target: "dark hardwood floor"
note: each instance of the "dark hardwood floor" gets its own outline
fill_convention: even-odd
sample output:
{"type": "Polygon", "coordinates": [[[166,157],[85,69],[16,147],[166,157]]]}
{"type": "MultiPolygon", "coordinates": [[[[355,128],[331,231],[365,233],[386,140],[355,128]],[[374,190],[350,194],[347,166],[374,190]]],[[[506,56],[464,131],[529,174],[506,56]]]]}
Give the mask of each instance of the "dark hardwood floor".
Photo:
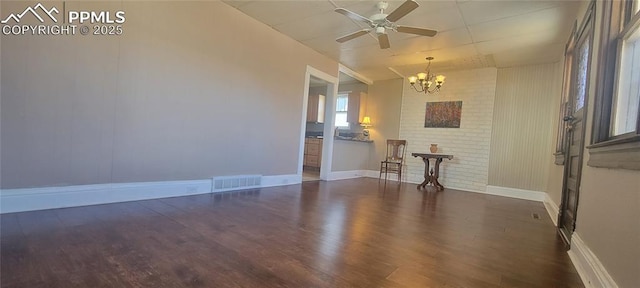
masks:
{"type": "Polygon", "coordinates": [[[445,189],[437,193],[432,187],[429,192],[418,191],[413,184],[378,183],[377,179],[356,179],[330,182],[307,182],[303,184],[246,191],[10,214],[1,215],[1,287],[584,287],[542,203],[445,189]],[[537,213],[541,219],[533,219],[532,213],[537,213]]]}

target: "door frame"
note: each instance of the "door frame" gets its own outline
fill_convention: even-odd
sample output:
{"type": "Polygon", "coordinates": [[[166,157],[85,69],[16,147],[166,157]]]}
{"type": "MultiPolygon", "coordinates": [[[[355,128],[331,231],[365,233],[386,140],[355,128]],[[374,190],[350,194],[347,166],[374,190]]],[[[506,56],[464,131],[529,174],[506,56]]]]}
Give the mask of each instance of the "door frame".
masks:
{"type": "MultiPolygon", "coordinates": [[[[564,152],[565,156],[563,175],[563,181],[561,195],[561,201],[557,221],[557,228],[560,235],[564,242],[570,247],[571,243],[571,239],[576,227],[578,206],[579,206],[580,190],[586,142],[586,135],[590,88],[591,82],[591,67],[593,63],[594,48],[595,12],[595,1],[589,5],[582,22],[575,36],[575,43],[572,53],[575,53],[584,41],[588,41],[589,53],[586,76],[584,102],[581,113],[581,131],[574,131],[566,130],[564,137],[566,137],[564,152]],[[576,132],[581,138],[578,149],[578,156],[576,175],[576,182],[575,195],[576,201],[572,227],[564,227],[565,207],[569,198],[568,188],[569,176],[572,167],[570,151],[571,145],[576,132]]],[[[572,71],[570,77],[570,88],[568,105],[571,112],[575,107],[575,100],[576,92],[574,86],[577,80],[577,65],[573,64],[579,59],[574,56],[572,60],[572,71]]],[[[573,126],[574,120],[570,120],[569,126],[573,126]]],[[[575,114],[572,111],[568,116],[575,114]]]]}
{"type": "Polygon", "coordinates": [[[305,75],[304,91],[302,95],[303,106],[302,107],[298,157],[297,177],[301,180],[303,171],[304,149],[307,113],[309,92],[310,80],[311,75],[327,82],[327,86],[325,106],[325,118],[323,130],[322,161],[321,159],[320,176],[320,180],[327,180],[330,173],[332,164],[333,146],[334,139],[333,135],[334,131],[333,127],[335,119],[335,98],[338,92],[338,78],[317,69],[307,64],[305,75]]]}

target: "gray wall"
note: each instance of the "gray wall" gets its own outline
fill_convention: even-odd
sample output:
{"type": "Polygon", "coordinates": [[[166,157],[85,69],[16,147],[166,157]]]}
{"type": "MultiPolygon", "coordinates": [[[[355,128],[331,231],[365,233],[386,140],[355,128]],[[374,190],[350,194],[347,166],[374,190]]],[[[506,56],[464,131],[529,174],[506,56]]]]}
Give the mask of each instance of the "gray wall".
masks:
{"type": "Polygon", "coordinates": [[[373,149],[373,143],[340,140],[334,140],[332,163],[332,167],[331,171],[342,171],[363,170],[367,170],[369,166],[371,153],[373,149]]]}
{"type": "Polygon", "coordinates": [[[400,119],[404,79],[390,79],[392,80],[376,81],[369,87],[367,112],[371,118],[373,126],[369,128],[370,132],[370,138],[374,141],[370,159],[369,170],[379,170],[380,166],[380,161],[384,159],[386,151],[386,139],[398,139],[400,128],[400,119]]]}
{"type": "MultiPolygon", "coordinates": [[[[113,8],[126,11],[125,34],[120,36],[2,36],[1,51],[2,72],[1,79],[1,189],[102,183],[202,179],[214,176],[253,173],[267,175],[295,174],[297,170],[305,70],[308,64],[337,78],[339,64],[220,2],[209,2],[123,2],[99,4],[68,2],[67,9],[81,5],[88,10],[113,8]]],[[[2,1],[2,11],[22,11],[24,3],[2,1]]]]}

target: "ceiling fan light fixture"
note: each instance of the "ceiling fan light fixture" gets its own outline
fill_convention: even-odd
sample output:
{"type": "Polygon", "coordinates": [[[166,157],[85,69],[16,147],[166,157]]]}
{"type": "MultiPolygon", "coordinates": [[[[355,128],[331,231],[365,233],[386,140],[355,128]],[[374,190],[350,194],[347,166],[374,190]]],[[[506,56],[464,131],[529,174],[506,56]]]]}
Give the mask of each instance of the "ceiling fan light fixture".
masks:
{"type": "Polygon", "coordinates": [[[406,16],[410,12],[418,8],[419,4],[413,0],[407,0],[389,14],[384,11],[389,7],[389,3],[385,1],[381,1],[377,5],[379,12],[368,18],[344,8],[336,8],[334,11],[345,16],[354,21],[365,23],[369,28],[340,37],[335,40],[340,43],[368,34],[360,31],[375,31],[378,37],[379,45],[381,49],[387,49],[391,47],[387,35],[387,30],[394,32],[406,33],[423,36],[432,37],[436,35],[437,31],[423,28],[398,25],[395,22],[406,16]]]}
{"type": "Polygon", "coordinates": [[[431,61],[435,58],[431,57],[427,57],[426,59],[429,63],[425,74],[424,72],[418,73],[414,76],[409,76],[408,80],[411,86],[414,90],[418,92],[431,93],[438,92],[443,85],[445,81],[445,76],[441,74],[437,75],[436,74],[432,74],[430,69],[431,61]],[[435,82],[435,87],[432,88],[432,86],[435,82]]]}

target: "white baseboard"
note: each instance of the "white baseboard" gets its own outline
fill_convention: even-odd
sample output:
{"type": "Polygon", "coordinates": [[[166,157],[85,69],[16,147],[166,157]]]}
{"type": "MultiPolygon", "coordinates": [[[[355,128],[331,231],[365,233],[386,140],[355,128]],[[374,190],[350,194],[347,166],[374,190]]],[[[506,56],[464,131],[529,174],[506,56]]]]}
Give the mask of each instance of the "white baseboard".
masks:
{"type": "MultiPolygon", "coordinates": [[[[362,174],[362,177],[365,177],[379,179],[381,178],[380,171],[378,170],[361,170],[362,174]]],[[[418,184],[422,182],[415,182],[415,183],[409,180],[406,171],[402,178],[402,183],[418,184]]],[[[397,174],[391,173],[390,172],[388,176],[388,180],[395,181],[397,180],[397,174]]],[[[385,177],[384,172],[381,177],[385,177]]]]}
{"type": "Polygon", "coordinates": [[[586,288],[598,288],[602,287],[607,288],[617,288],[618,286],[606,270],[605,268],[599,260],[582,240],[578,234],[579,233],[574,233],[571,238],[571,248],[568,253],[586,288]]]}
{"type": "Polygon", "coordinates": [[[483,193],[487,194],[501,196],[534,201],[544,202],[547,194],[545,192],[512,188],[487,185],[486,192],[483,193]]]}
{"type": "Polygon", "coordinates": [[[550,217],[555,226],[557,227],[557,220],[559,212],[559,206],[549,197],[548,193],[545,193],[545,198],[543,202],[544,206],[550,217]]]}
{"type": "Polygon", "coordinates": [[[264,176],[263,175],[261,184],[262,183],[261,187],[269,187],[289,185],[302,183],[302,175],[294,174],[288,174],[286,175],[278,175],[264,176]]]}
{"type": "Polygon", "coordinates": [[[351,170],[349,171],[334,171],[329,173],[327,181],[331,181],[338,180],[351,179],[365,177],[369,177],[369,170],[351,170]]]}
{"type": "Polygon", "coordinates": [[[362,170],[363,174],[363,177],[374,178],[379,178],[380,176],[380,171],[378,170],[362,170]]]}
{"type": "Polygon", "coordinates": [[[171,197],[210,193],[211,189],[211,180],[189,180],[184,181],[143,182],[131,183],[115,183],[58,187],[31,188],[17,189],[6,189],[0,190],[0,213],[6,213],[50,209],[101,204],[171,197]]]}
{"type": "MultiPolygon", "coordinates": [[[[485,192],[487,191],[469,189],[468,187],[458,187],[454,185],[447,185],[446,184],[445,189],[449,189],[467,192],[477,193],[482,194],[489,194],[485,192]]],[[[417,184],[415,185],[422,183],[420,182],[411,182],[413,183],[417,184]]]]}
{"type": "MultiPolygon", "coordinates": [[[[486,191],[475,190],[471,190],[467,188],[462,188],[448,185],[447,188],[461,191],[485,194],[501,196],[541,202],[545,203],[545,207],[549,204],[555,206],[555,214],[557,217],[558,207],[550,198],[546,192],[505,187],[487,185],[486,191]]],[[[371,170],[355,170],[351,171],[345,171],[331,172],[329,180],[336,180],[356,178],[360,177],[379,178],[379,171],[371,170]]],[[[402,183],[415,184],[420,184],[422,180],[403,179],[402,183]]],[[[550,217],[555,221],[555,217],[550,217]]]]}
{"type": "MultiPolygon", "coordinates": [[[[0,214],[18,212],[51,209],[102,204],[162,198],[212,193],[212,179],[200,180],[124,183],[114,183],[57,187],[10,189],[0,189],[0,214]]],[[[262,176],[260,187],[269,187],[296,184],[301,183],[301,175],[284,175],[262,176]]],[[[239,189],[230,188],[215,191],[218,192],[225,192],[239,189]]]]}

